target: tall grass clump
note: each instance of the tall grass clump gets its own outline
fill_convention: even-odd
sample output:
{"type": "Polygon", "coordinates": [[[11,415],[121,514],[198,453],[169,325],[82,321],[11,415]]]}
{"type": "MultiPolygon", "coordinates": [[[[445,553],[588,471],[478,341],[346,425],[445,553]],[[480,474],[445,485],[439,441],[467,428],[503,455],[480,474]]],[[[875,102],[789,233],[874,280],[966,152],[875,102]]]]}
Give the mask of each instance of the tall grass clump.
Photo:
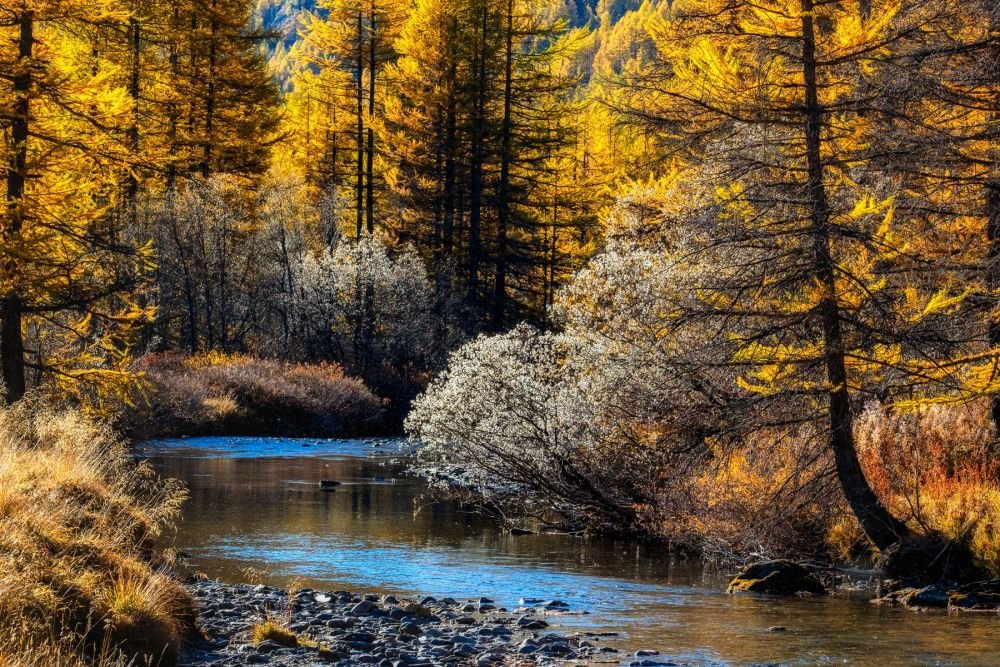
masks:
{"type": "Polygon", "coordinates": [[[109,429],[72,410],[58,409],[28,398],[14,406],[0,409],[0,665],[108,665],[125,664],[174,665],[183,637],[196,632],[194,602],[180,584],[155,566],[153,543],[177,518],[186,493],[177,481],[158,479],[147,464],[135,462],[123,442],[109,429]]]}
{"type": "Polygon", "coordinates": [[[123,430],[137,437],[216,434],[333,436],[364,435],[380,430],[385,412],[384,404],[360,379],[348,376],[336,364],[300,364],[233,354],[209,353],[193,356],[170,354],[148,355],[137,362],[150,390],[146,399],[124,409],[122,419],[123,430]]]}

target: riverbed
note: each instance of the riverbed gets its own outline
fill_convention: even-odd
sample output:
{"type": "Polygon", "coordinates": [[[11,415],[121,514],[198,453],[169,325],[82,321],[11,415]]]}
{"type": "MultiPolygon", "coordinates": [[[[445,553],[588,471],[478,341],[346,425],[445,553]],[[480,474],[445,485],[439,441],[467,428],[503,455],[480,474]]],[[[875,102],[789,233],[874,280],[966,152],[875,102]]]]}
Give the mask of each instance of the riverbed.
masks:
{"type": "Polygon", "coordinates": [[[523,599],[560,600],[569,604],[569,613],[551,618],[553,631],[621,632],[615,644],[624,652],[656,650],[676,661],[702,665],[788,664],[915,665],[1000,665],[1000,617],[993,615],[948,615],[872,606],[863,594],[838,594],[824,598],[781,600],[723,593],[728,574],[694,561],[675,560],[661,549],[624,541],[587,539],[564,535],[512,535],[453,504],[427,501],[423,481],[406,475],[408,442],[384,439],[336,440],[222,437],[173,439],[144,443],[142,451],[162,474],[184,480],[191,492],[175,540],[176,549],[190,555],[191,566],[211,577],[234,583],[249,580],[280,586],[299,585],[324,590],[341,589],[390,594],[463,598],[487,597],[513,608],[523,599]],[[341,482],[332,492],[319,491],[320,479],[341,482]]]}

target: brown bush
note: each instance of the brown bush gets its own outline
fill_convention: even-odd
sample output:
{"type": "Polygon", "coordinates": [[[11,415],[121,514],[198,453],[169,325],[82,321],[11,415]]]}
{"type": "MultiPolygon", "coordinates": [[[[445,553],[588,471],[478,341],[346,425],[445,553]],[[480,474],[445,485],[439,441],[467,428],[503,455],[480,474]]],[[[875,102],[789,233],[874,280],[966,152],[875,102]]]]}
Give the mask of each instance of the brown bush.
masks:
{"type": "Polygon", "coordinates": [[[340,366],[328,364],[299,364],[234,355],[213,354],[189,357],[174,354],[150,355],[137,362],[150,388],[144,400],[124,408],[120,420],[125,431],[138,437],[149,437],[169,435],[230,434],[337,436],[369,434],[383,428],[384,404],[359,379],[346,376],[340,366]]]}

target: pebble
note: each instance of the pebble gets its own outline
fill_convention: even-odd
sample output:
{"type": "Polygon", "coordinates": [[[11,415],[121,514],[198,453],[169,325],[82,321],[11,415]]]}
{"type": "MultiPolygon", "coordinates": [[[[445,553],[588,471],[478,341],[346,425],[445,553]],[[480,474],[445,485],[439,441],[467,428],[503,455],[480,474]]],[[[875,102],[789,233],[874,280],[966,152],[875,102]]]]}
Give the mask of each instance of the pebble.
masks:
{"type": "MultiPolygon", "coordinates": [[[[539,665],[596,660],[608,655],[608,649],[585,640],[595,633],[576,633],[566,636],[556,633],[538,634],[549,624],[537,615],[569,607],[559,600],[536,602],[538,608],[520,609],[516,617],[506,613],[492,600],[481,596],[463,604],[451,598],[438,599],[428,596],[409,601],[392,595],[356,595],[346,591],[320,592],[304,588],[292,594],[277,588],[191,579],[186,584],[202,610],[201,624],[207,638],[185,648],[179,664],[191,667],[235,667],[248,664],[266,664],[299,667],[374,665],[381,667],[453,667],[463,665],[490,667],[497,665],[539,665]],[[249,630],[266,615],[277,619],[300,636],[300,647],[288,648],[269,640],[253,645],[249,630]]],[[[656,654],[652,652],[636,652],[636,656],[656,654]]]]}

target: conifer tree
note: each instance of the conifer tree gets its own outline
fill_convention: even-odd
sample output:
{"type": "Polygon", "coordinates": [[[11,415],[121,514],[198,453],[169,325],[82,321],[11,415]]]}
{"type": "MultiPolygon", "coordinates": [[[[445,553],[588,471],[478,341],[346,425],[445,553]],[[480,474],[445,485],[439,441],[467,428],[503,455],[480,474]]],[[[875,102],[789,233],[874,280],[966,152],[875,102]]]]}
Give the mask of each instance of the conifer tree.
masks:
{"type": "Polygon", "coordinates": [[[401,59],[389,72],[393,84],[383,125],[394,166],[389,179],[405,208],[401,236],[432,238],[436,262],[446,258],[462,277],[470,301],[488,307],[494,327],[503,328],[508,318],[508,303],[513,293],[519,316],[541,313],[536,295],[543,290],[536,279],[549,247],[537,244],[538,233],[550,223],[553,182],[563,177],[549,172],[574,145],[573,127],[568,127],[573,80],[564,64],[584,33],[568,34],[566,23],[549,19],[541,3],[427,0],[419,3],[403,27],[396,47],[401,59]],[[566,123],[552,123],[556,116],[567,117],[566,123]]]}
{"type": "Polygon", "coordinates": [[[128,152],[120,140],[131,119],[128,92],[113,82],[120,79],[119,64],[105,59],[94,39],[100,26],[127,24],[128,11],[116,2],[57,2],[23,0],[0,5],[0,83],[5,208],[0,219],[0,242],[2,246],[0,356],[6,400],[15,402],[26,393],[29,368],[35,381],[51,380],[71,394],[100,401],[102,396],[125,388],[132,375],[127,369],[129,341],[135,325],[149,314],[127,294],[148,267],[148,248],[122,245],[109,232],[110,209],[128,152]]]}
{"type": "Polygon", "coordinates": [[[631,116],[695,165],[715,190],[712,202],[689,214],[697,221],[686,244],[691,260],[717,263],[718,279],[698,289],[704,310],[691,316],[721,317],[740,350],[728,362],[742,370],[741,387],[766,405],[762,419],[826,419],[828,445],[843,492],[868,537],[882,550],[909,534],[874,493],[860,465],[854,445],[854,415],[863,396],[910,384],[924,371],[916,364],[907,366],[907,356],[921,350],[921,337],[933,339],[961,295],[938,283],[909,283],[906,268],[914,267],[908,218],[896,214],[891,185],[862,178],[871,134],[872,90],[864,86],[867,72],[910,36],[912,29],[896,3],[876,3],[866,9],[860,3],[828,0],[776,0],[763,3],[678,2],[656,33],[661,65],[635,82],[647,92],[629,105],[631,116]]]}
{"type": "MultiPolygon", "coordinates": [[[[306,65],[320,70],[314,77],[326,82],[324,93],[328,104],[332,103],[341,117],[352,121],[352,141],[349,149],[353,164],[352,182],[354,209],[355,235],[371,234],[375,231],[376,209],[376,166],[377,156],[375,132],[376,119],[380,111],[382,76],[387,65],[394,59],[393,44],[399,20],[399,6],[378,0],[320,0],[315,10],[304,17],[302,52],[306,59],[306,65]]],[[[336,135],[329,139],[331,152],[344,150],[336,143],[339,139],[336,135]]]]}

